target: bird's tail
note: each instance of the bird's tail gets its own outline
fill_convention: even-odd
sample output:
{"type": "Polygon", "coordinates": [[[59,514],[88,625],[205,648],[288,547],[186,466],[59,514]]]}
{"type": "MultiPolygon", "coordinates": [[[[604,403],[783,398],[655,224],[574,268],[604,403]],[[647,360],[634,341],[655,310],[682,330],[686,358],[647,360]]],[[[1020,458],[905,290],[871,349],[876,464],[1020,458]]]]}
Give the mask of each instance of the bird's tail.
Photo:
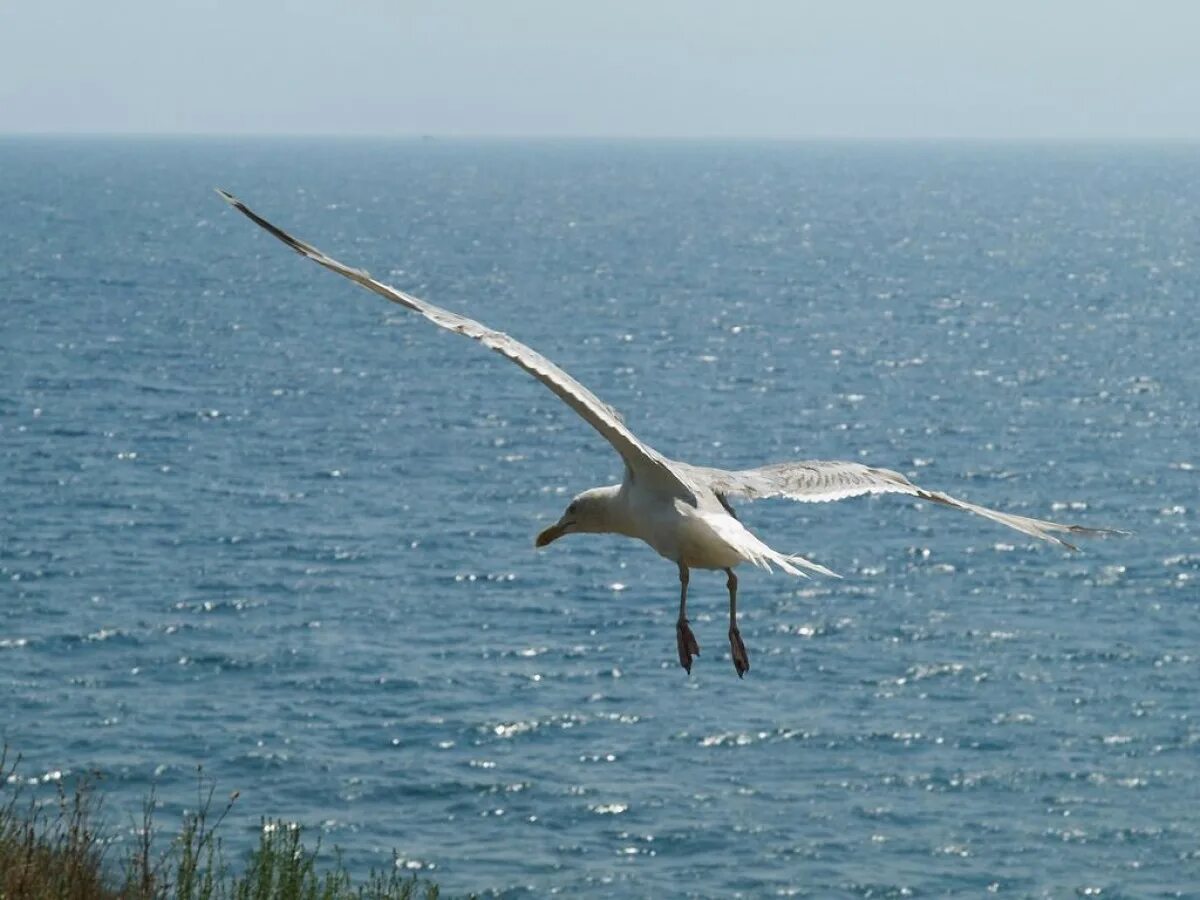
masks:
{"type": "MultiPolygon", "coordinates": [[[[813,571],[826,576],[840,579],[841,576],[824,566],[809,560],[797,554],[792,554],[782,558],[790,564],[794,564],[808,570],[813,571]]],[[[785,570],[792,571],[793,574],[798,574],[802,575],[805,573],[794,571],[786,567],[785,570]]],[[[781,568],[785,565],[781,562],[781,568]]]]}
{"type": "Polygon", "coordinates": [[[805,570],[818,573],[829,577],[838,578],[842,577],[826,567],[797,554],[783,554],[776,551],[764,544],[759,558],[752,561],[756,564],[770,571],[770,562],[778,565],[781,569],[789,574],[801,577],[810,577],[805,570]]]}
{"type": "Polygon", "coordinates": [[[800,555],[781,553],[772,548],[746,528],[734,518],[729,516],[713,516],[708,519],[709,526],[733,549],[747,562],[770,571],[773,563],[789,574],[800,577],[809,577],[805,570],[836,578],[840,577],[831,570],[800,555]]]}

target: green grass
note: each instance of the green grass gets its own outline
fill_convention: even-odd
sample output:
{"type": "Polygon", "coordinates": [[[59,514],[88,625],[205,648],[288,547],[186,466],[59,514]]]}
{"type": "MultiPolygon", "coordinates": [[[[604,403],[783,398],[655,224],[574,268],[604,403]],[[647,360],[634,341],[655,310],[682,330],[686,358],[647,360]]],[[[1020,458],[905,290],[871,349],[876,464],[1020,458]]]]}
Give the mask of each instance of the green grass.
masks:
{"type": "Polygon", "coordinates": [[[238,800],[235,792],[219,812],[213,812],[214,789],[198,774],[198,811],[186,814],[178,834],[168,838],[157,833],[153,822],[154,794],[146,799],[135,845],[122,856],[114,854],[115,843],[104,827],[96,776],[78,779],[70,792],[60,783],[56,802],[48,804],[22,799],[21,779],[14,777],[20,759],[10,762],[7,748],[0,752],[0,900],[435,900],[440,895],[436,884],[400,872],[397,868],[374,872],[356,884],[342,864],[339,852],[322,855],[319,839],[313,848],[307,847],[301,826],[264,818],[258,845],[235,866],[226,859],[219,828],[238,800]]]}

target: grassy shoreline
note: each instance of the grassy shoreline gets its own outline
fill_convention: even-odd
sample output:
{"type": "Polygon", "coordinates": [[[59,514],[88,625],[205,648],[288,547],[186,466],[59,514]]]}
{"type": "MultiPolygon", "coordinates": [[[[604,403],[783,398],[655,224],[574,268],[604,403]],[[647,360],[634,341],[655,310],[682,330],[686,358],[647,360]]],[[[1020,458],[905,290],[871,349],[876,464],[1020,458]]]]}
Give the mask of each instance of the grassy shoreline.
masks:
{"type": "Polygon", "coordinates": [[[96,776],[77,777],[70,788],[60,782],[54,803],[43,803],[23,796],[22,781],[16,774],[20,761],[5,748],[0,751],[0,900],[225,900],[436,900],[440,894],[436,884],[394,868],[370,873],[366,879],[355,883],[342,863],[338,850],[322,851],[319,838],[310,850],[302,826],[264,817],[258,845],[234,865],[226,857],[219,828],[239,798],[235,792],[220,809],[213,806],[215,788],[198,769],[200,800],[197,811],[186,813],[178,833],[167,837],[156,830],[153,818],[155,802],[153,791],[146,799],[133,847],[125,849],[124,857],[114,858],[115,838],[106,828],[101,815],[103,798],[96,790],[96,776]]]}

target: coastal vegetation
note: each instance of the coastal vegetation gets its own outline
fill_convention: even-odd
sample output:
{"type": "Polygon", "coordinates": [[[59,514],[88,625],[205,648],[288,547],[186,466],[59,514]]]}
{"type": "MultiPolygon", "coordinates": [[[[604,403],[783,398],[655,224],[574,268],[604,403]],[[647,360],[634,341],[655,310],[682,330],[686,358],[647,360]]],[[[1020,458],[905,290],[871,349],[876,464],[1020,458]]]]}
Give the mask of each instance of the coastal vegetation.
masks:
{"type": "Polygon", "coordinates": [[[198,808],[185,814],[177,834],[161,835],[154,823],[155,795],[147,797],[133,841],[119,841],[104,821],[97,775],[74,778],[70,787],[58,778],[56,798],[47,803],[29,795],[19,770],[19,760],[0,750],[0,900],[437,900],[438,886],[395,867],[371,873],[365,880],[355,881],[342,863],[338,850],[322,851],[319,840],[310,849],[302,826],[264,818],[257,847],[236,861],[226,852],[221,837],[221,826],[239,798],[235,792],[219,808],[214,806],[215,787],[198,772],[198,808]]]}

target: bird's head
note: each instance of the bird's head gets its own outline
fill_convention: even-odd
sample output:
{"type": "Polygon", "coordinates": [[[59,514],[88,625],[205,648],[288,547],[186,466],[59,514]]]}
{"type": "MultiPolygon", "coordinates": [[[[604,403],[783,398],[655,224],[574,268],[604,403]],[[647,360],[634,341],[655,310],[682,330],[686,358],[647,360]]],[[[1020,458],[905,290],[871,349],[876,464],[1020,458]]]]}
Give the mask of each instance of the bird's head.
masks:
{"type": "Polygon", "coordinates": [[[538,534],[535,543],[536,547],[543,548],[564,535],[574,533],[605,533],[613,530],[610,524],[610,511],[616,488],[595,488],[581,493],[573,498],[558,521],[538,534]]]}

